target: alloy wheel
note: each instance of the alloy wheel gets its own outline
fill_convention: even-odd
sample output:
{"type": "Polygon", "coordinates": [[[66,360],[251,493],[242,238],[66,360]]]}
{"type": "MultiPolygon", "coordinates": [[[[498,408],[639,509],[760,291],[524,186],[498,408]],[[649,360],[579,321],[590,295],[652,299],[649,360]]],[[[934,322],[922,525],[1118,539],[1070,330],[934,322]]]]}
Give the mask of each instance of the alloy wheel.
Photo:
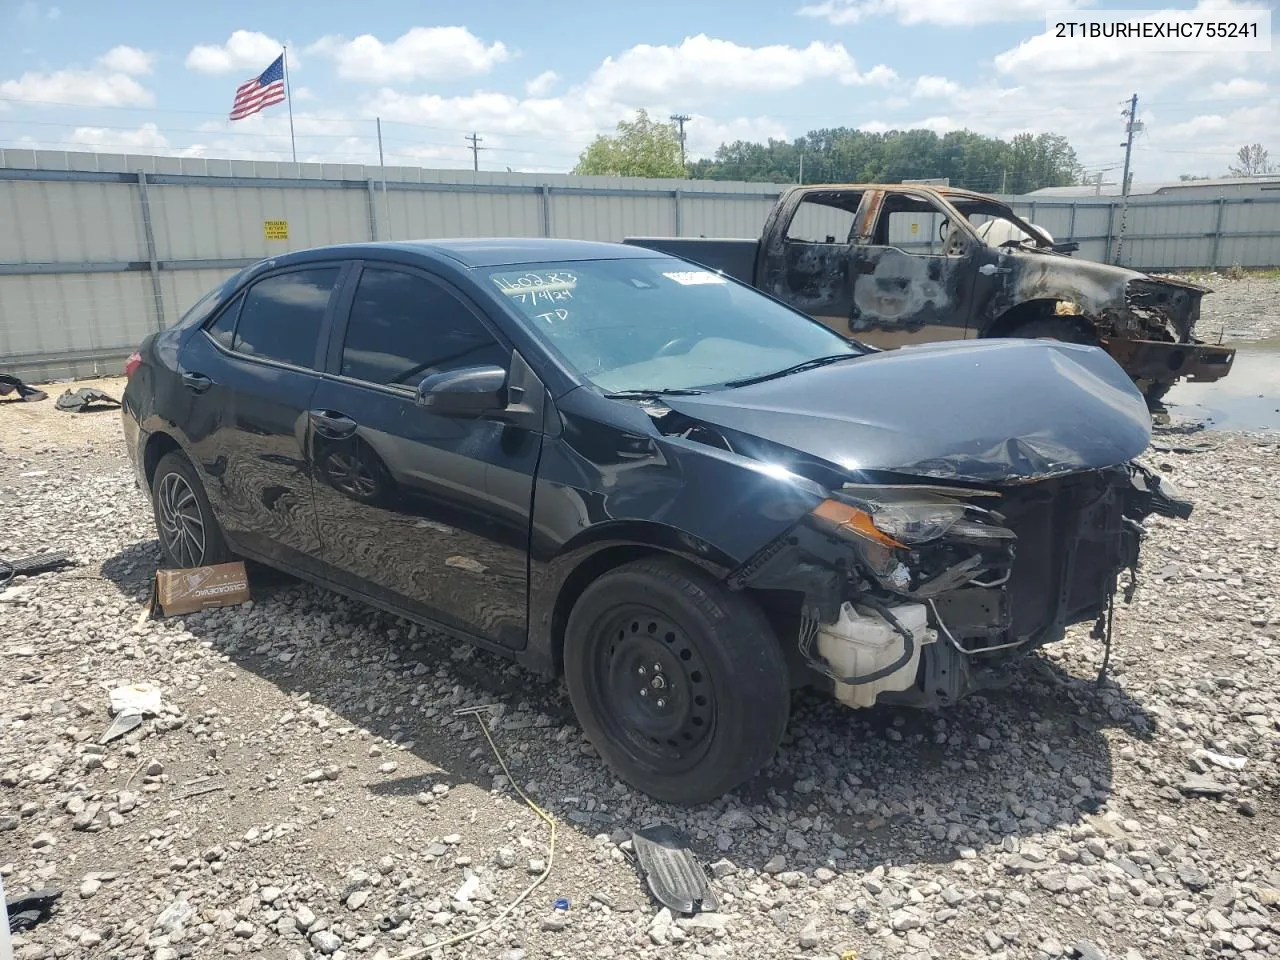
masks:
{"type": "Polygon", "coordinates": [[[161,479],[157,495],[157,519],[160,532],[169,555],[182,567],[198,567],[204,559],[206,546],[206,530],[199,503],[193,490],[185,478],[178,473],[170,472],[161,479]]]}

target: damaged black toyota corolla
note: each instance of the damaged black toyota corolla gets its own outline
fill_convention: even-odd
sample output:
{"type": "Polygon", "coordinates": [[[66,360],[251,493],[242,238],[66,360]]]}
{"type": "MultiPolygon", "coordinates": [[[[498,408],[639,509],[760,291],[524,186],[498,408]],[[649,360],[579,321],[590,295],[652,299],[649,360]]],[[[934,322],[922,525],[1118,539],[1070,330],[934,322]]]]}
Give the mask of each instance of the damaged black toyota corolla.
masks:
{"type": "Polygon", "coordinates": [[[242,556],[266,562],[552,674],[563,670],[577,715],[601,755],[625,781],[660,799],[690,803],[712,799],[754,775],[772,756],[787,724],[791,688],[816,683],[850,706],[946,704],[991,682],[1017,658],[1062,636],[1068,624],[1095,622],[1106,637],[1119,576],[1136,566],[1146,516],[1187,517],[1191,508],[1134,459],[1146,449],[1151,426],[1144,401],[1120,367],[1100,349],[1045,341],[992,340],[874,352],[743,284],[678,259],[633,247],[551,239],[334,245],[267,260],[234,276],[131,358],[123,414],[130,453],[153,500],[161,545],[170,564],[189,567],[242,556]]]}

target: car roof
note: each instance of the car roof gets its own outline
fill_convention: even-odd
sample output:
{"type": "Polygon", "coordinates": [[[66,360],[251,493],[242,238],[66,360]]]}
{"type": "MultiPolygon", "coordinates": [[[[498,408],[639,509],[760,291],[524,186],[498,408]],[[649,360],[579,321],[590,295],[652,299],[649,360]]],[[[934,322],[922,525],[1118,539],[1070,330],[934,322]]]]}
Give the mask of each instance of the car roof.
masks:
{"type": "Polygon", "coordinates": [[[648,249],[624,244],[552,238],[460,238],[448,239],[385,241],[318,246],[282,255],[270,260],[278,266],[337,257],[349,258],[392,259],[403,262],[417,259],[430,262],[453,261],[452,265],[468,268],[526,264],[544,261],[575,261],[613,259],[649,259],[666,255],[648,249]]]}

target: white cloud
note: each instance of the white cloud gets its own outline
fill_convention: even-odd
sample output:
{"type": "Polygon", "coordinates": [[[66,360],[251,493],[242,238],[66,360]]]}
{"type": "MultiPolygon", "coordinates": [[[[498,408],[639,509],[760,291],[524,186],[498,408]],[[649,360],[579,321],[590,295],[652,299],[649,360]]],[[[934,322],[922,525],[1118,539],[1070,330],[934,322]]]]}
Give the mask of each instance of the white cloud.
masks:
{"type": "Polygon", "coordinates": [[[561,77],[553,70],[546,70],[525,83],[525,90],[528,95],[535,97],[546,96],[554,87],[561,77]]]}
{"type": "Polygon", "coordinates": [[[130,75],[141,75],[150,73],[155,59],[155,55],[133,47],[122,45],[118,45],[99,58],[98,62],[107,70],[130,75]]]}
{"type": "Polygon", "coordinates": [[[292,89],[292,99],[296,102],[302,102],[316,100],[316,94],[308,87],[297,87],[292,89]]]}
{"type": "Polygon", "coordinates": [[[594,71],[586,86],[593,95],[618,102],[640,104],[668,96],[681,102],[733,92],[787,91],[814,79],[836,79],[845,84],[886,82],[893,74],[886,66],[859,75],[855,61],[842,44],[815,41],[803,48],[781,45],[749,47],[702,34],[684,39],[678,46],[638,44],[615,58],[609,57],[594,71]]]}
{"type": "MultiPolygon", "coordinates": [[[[235,30],[224,44],[196,45],[190,50],[185,60],[186,67],[200,73],[215,75],[225,74],[233,71],[262,72],[282,53],[283,43],[258,31],[235,30]]],[[[292,54],[288,57],[290,70],[298,67],[296,59],[292,54]]]]}
{"type": "Polygon", "coordinates": [[[822,19],[835,26],[846,26],[872,17],[891,17],[905,25],[930,24],[948,26],[961,26],[1003,22],[1027,21],[1043,18],[1049,11],[1071,9],[1090,4],[1093,0],[1006,0],[1002,3],[994,3],[989,0],[821,0],[801,7],[797,12],[803,16],[822,19]]]}
{"type": "Polygon", "coordinates": [[[464,27],[414,27],[388,44],[366,33],[350,40],[337,36],[325,36],[307,50],[334,59],[339,76],[349,79],[371,82],[390,82],[426,78],[434,79],[482,74],[510,58],[510,51],[500,42],[486,44],[464,27]]]}
{"type": "Polygon", "coordinates": [[[133,130],[85,126],[78,127],[66,138],[69,143],[110,152],[137,152],[168,151],[170,142],[154,123],[145,123],[133,130]]]}
{"type": "Polygon", "coordinates": [[[912,91],[913,96],[919,98],[946,98],[955,95],[960,89],[958,84],[944,77],[929,75],[925,75],[917,78],[912,91]]]}
{"type": "Polygon", "coordinates": [[[1268,84],[1263,81],[1237,77],[1225,82],[1216,82],[1210,85],[1209,90],[1210,97],[1225,98],[1251,98],[1260,97],[1266,94],[1268,90],[1268,84]]]}
{"type": "Polygon", "coordinates": [[[26,72],[16,80],[0,81],[0,99],[38,104],[107,107],[134,106],[150,106],[154,104],[154,95],[133,77],[123,73],[92,70],[65,69],[49,73],[26,72]]]}

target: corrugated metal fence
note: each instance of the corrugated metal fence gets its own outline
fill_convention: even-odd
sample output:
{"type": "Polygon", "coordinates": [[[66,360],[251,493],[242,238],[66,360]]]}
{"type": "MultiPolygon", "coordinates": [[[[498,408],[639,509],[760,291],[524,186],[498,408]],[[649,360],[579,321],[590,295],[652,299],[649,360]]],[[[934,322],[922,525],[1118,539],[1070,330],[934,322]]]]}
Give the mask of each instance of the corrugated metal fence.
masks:
{"type": "MultiPolygon", "coordinates": [[[[0,150],[0,369],[31,380],[116,373],[122,359],[148,333],[175,321],[200,295],[237,267],[290,250],[336,242],[457,236],[523,235],[618,240],[628,235],[756,237],[783,185],[453,171],[0,150]]],[[[1130,203],[1124,262],[1144,270],[1223,265],[1268,266],[1280,263],[1280,199],[1130,203]]],[[[1119,226],[1118,202],[1105,200],[1013,201],[1018,212],[1051,231],[1058,240],[1077,239],[1082,257],[1102,260],[1119,226]]],[[[922,246],[934,227],[927,225],[903,245],[922,246]]]]}

